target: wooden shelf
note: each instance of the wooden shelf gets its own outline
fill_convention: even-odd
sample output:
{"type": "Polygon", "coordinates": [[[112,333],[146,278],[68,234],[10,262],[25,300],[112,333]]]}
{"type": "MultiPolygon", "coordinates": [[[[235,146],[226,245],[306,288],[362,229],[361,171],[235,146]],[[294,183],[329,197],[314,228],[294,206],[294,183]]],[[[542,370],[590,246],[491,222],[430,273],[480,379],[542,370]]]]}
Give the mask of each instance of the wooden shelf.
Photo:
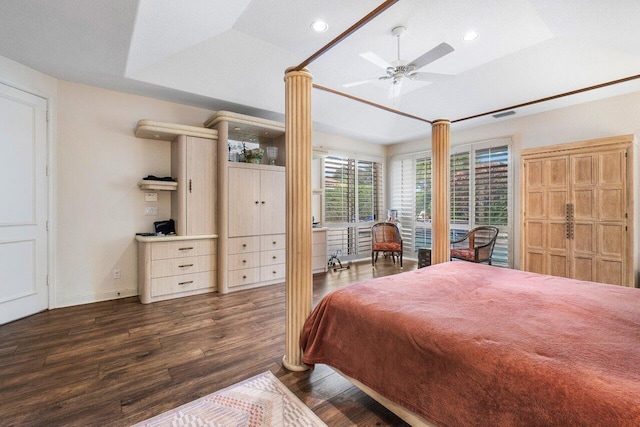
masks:
{"type": "Polygon", "coordinates": [[[141,180],[138,184],[139,188],[142,190],[167,191],[173,191],[177,190],[178,182],[165,181],[145,180],[141,180]]]}

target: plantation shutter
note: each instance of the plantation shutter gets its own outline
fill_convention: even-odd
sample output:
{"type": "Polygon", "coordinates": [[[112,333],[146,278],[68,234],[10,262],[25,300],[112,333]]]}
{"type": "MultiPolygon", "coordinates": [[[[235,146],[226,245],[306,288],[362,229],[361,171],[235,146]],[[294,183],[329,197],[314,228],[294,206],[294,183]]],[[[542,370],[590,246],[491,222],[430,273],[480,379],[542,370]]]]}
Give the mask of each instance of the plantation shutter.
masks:
{"type": "Polygon", "coordinates": [[[325,158],[324,178],[325,184],[325,222],[330,223],[346,223],[355,221],[355,162],[353,159],[331,156],[325,158]]]}
{"type": "Polygon", "coordinates": [[[431,212],[432,190],[432,159],[428,157],[416,159],[415,168],[415,174],[416,178],[415,187],[415,209],[414,213],[415,223],[415,245],[413,249],[417,252],[419,248],[431,248],[431,212]]]}
{"type": "Polygon", "coordinates": [[[463,152],[462,153],[452,154],[450,160],[450,220],[451,224],[470,224],[470,218],[470,152],[463,152]]]}
{"type": "Polygon", "coordinates": [[[492,260],[492,264],[508,266],[508,249],[509,245],[508,226],[509,193],[508,189],[509,147],[506,145],[476,150],[475,155],[475,225],[490,225],[497,226],[500,230],[494,249],[492,260]]]}
{"type": "Polygon", "coordinates": [[[391,208],[398,211],[398,220],[400,224],[404,248],[408,249],[413,248],[414,243],[413,228],[415,213],[414,202],[415,204],[415,160],[411,158],[393,160],[391,164],[391,180],[392,184],[391,193],[391,208]]]}
{"type": "Polygon", "coordinates": [[[478,225],[494,225],[499,226],[508,224],[508,146],[500,146],[502,147],[489,148],[476,151],[475,162],[475,223],[478,225]]]}
{"type": "Polygon", "coordinates": [[[358,160],[358,212],[359,220],[365,222],[376,221],[380,221],[381,211],[382,187],[382,172],[381,164],[376,162],[358,160]]]}

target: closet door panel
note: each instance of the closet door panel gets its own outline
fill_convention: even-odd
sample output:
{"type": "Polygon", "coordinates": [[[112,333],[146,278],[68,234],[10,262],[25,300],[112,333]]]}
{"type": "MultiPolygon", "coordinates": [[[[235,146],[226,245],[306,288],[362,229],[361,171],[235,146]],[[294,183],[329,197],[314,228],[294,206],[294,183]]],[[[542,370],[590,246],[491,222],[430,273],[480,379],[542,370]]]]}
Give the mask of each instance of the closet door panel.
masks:
{"type": "Polygon", "coordinates": [[[565,189],[561,190],[550,190],[548,193],[548,219],[553,220],[565,220],[566,216],[567,193],[565,189]]]}
{"type": "Polygon", "coordinates": [[[590,257],[585,257],[575,256],[573,259],[572,277],[579,280],[594,281],[595,279],[596,264],[594,258],[590,257]]]}
{"type": "Polygon", "coordinates": [[[619,285],[623,285],[626,283],[624,271],[625,272],[624,262],[616,260],[601,259],[597,261],[597,274],[595,280],[598,282],[619,285]]]}
{"type": "Polygon", "coordinates": [[[588,186],[597,184],[596,173],[596,163],[592,155],[586,154],[588,155],[576,155],[572,156],[572,183],[577,186],[586,185],[588,186]]]}
{"type": "Polygon", "coordinates": [[[573,249],[576,253],[595,255],[597,249],[596,244],[596,228],[593,223],[576,223],[574,226],[573,249]]]}
{"type": "Polygon", "coordinates": [[[542,274],[546,274],[544,267],[544,253],[539,251],[535,251],[531,250],[532,251],[527,251],[525,259],[525,270],[531,272],[542,274]]]}
{"type": "Polygon", "coordinates": [[[547,163],[548,175],[548,186],[551,188],[558,187],[561,189],[566,189],[568,182],[568,175],[567,177],[568,169],[568,158],[565,156],[561,156],[561,157],[549,159],[547,163]]]}
{"type": "Polygon", "coordinates": [[[548,270],[548,274],[555,276],[562,277],[569,277],[568,270],[568,263],[567,256],[562,254],[558,254],[550,253],[549,255],[548,270]]]}
{"type": "Polygon", "coordinates": [[[612,189],[600,188],[598,191],[599,204],[598,202],[598,216],[601,221],[624,220],[626,211],[625,207],[624,192],[622,188],[612,189]]]}
{"type": "Polygon", "coordinates": [[[604,257],[609,257],[624,258],[626,243],[625,239],[626,235],[625,226],[620,224],[598,224],[598,228],[599,254],[604,257]]]}
{"type": "Polygon", "coordinates": [[[545,160],[531,160],[527,162],[526,175],[527,188],[532,191],[537,189],[541,189],[545,184],[546,181],[544,171],[545,170],[544,166],[545,160]]]}
{"type": "Polygon", "coordinates": [[[548,250],[553,251],[567,251],[566,223],[564,222],[555,222],[549,223],[548,229],[549,231],[546,246],[548,250]]]}
{"type": "Polygon", "coordinates": [[[525,211],[527,215],[527,218],[534,219],[538,219],[545,218],[545,208],[544,203],[545,195],[543,191],[529,191],[526,195],[525,207],[525,211]]]}
{"type": "Polygon", "coordinates": [[[546,244],[544,239],[545,235],[545,228],[543,223],[538,221],[528,221],[526,228],[526,234],[527,244],[529,248],[536,248],[542,251],[546,244]]]}
{"type": "Polygon", "coordinates": [[[624,185],[626,180],[626,158],[625,156],[626,150],[619,150],[619,151],[604,153],[600,154],[599,162],[600,166],[599,171],[599,185],[624,185]]]}
{"type": "Polygon", "coordinates": [[[582,189],[576,189],[573,194],[574,214],[574,218],[577,220],[595,220],[597,217],[597,210],[594,208],[595,204],[595,188],[584,188],[582,189]]]}

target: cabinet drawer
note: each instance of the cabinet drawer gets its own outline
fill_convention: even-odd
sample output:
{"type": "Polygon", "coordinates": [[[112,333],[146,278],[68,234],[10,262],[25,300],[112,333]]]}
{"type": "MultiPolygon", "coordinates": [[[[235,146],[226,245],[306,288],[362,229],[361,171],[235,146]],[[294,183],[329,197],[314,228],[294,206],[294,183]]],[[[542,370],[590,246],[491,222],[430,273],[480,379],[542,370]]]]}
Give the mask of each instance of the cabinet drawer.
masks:
{"type": "Polygon", "coordinates": [[[161,260],[156,260],[151,262],[151,278],[155,278],[208,271],[215,269],[216,260],[215,256],[209,255],[204,255],[204,256],[177,258],[161,260]]]}
{"type": "Polygon", "coordinates": [[[155,297],[184,292],[201,289],[211,288],[212,292],[214,289],[215,271],[206,271],[208,272],[203,272],[176,276],[164,277],[151,280],[151,296],[155,297]]]}
{"type": "Polygon", "coordinates": [[[317,271],[324,271],[325,268],[327,263],[327,260],[325,256],[314,256],[312,259],[312,271],[316,272],[317,271]]]}
{"type": "Polygon", "coordinates": [[[244,269],[258,267],[260,266],[260,252],[252,252],[254,253],[238,254],[229,255],[228,260],[228,269],[233,270],[244,269]]]}
{"type": "Polygon", "coordinates": [[[326,246],[325,242],[320,244],[313,244],[312,247],[312,256],[317,257],[315,256],[321,257],[319,256],[325,257],[326,255],[326,246]]]}
{"type": "Polygon", "coordinates": [[[260,250],[260,240],[258,236],[248,236],[250,237],[245,237],[229,238],[228,243],[228,250],[229,254],[236,254],[252,252],[256,252],[260,250]]]}
{"type": "Polygon", "coordinates": [[[278,264],[285,264],[285,259],[286,253],[284,249],[279,250],[268,250],[260,253],[260,266],[266,266],[278,264]]]}
{"type": "Polygon", "coordinates": [[[230,271],[228,273],[228,284],[229,288],[237,287],[254,283],[258,282],[260,279],[260,268],[249,268],[251,269],[246,269],[230,271]]]}
{"type": "Polygon", "coordinates": [[[323,245],[326,241],[326,231],[319,231],[315,232],[312,232],[312,241],[313,245],[322,243],[323,245]]]}
{"type": "Polygon", "coordinates": [[[266,235],[260,237],[260,250],[264,251],[267,250],[281,249],[285,249],[286,239],[285,234],[277,234],[273,235],[266,235]]]}
{"type": "Polygon", "coordinates": [[[213,239],[198,239],[196,240],[183,240],[175,241],[153,242],[151,245],[151,260],[199,256],[204,255],[215,255],[216,241],[213,239]]]}
{"type": "Polygon", "coordinates": [[[284,280],[285,276],[285,264],[277,264],[279,265],[266,266],[260,267],[260,279],[261,281],[284,280]]]}

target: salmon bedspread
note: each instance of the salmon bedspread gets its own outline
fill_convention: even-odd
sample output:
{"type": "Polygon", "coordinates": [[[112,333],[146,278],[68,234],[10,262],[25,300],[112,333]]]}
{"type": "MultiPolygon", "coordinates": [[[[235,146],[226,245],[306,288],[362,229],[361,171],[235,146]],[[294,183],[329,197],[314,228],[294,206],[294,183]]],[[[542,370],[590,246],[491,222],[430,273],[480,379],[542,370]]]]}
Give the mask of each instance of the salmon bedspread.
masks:
{"type": "Polygon", "coordinates": [[[315,308],[305,323],[301,337],[304,364],[326,364],[363,383],[387,398],[441,426],[640,426],[640,289],[592,283],[464,262],[449,262],[417,270],[351,285],[328,294],[315,308]]]}

